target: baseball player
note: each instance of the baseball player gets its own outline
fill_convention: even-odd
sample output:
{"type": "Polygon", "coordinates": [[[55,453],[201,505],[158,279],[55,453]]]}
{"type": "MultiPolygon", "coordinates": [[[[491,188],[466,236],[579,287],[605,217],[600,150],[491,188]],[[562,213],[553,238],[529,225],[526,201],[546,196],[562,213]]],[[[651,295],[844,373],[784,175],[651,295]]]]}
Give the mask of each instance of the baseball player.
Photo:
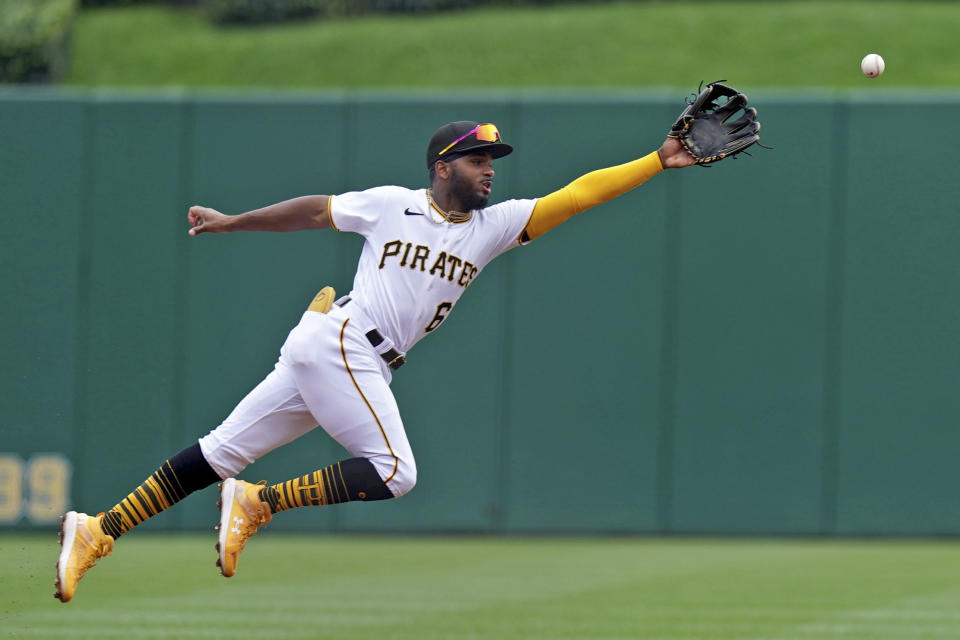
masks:
{"type": "Polygon", "coordinates": [[[321,290],[287,338],[272,372],[237,405],[221,425],[166,461],[136,489],[111,509],[95,516],[69,511],[63,518],[55,597],[66,603],[74,596],[79,580],[98,559],[110,553],[118,536],[198,490],[220,481],[218,565],[226,578],[235,575],[239,557],[247,540],[278,513],[297,507],[389,499],[404,495],[416,484],[416,465],[390,385],[392,373],[402,367],[413,345],[443,324],[466,289],[490,261],[509,250],[532,241],[578,213],[628,191],[667,168],[684,167],[696,162],[677,138],[669,136],[658,150],[629,163],[595,171],[540,199],[511,200],[488,206],[495,174],[494,161],[513,152],[494,124],[459,121],[441,126],[429,140],[426,157],[431,188],[376,187],[364,191],[299,197],[237,215],[227,215],[200,205],[188,209],[189,235],[243,231],[291,231],[326,228],[361,234],[365,239],[351,291],[337,300],[330,286],[321,290]],[[348,451],[350,458],[274,485],[251,484],[234,478],[250,463],[319,425],[348,451]]]}

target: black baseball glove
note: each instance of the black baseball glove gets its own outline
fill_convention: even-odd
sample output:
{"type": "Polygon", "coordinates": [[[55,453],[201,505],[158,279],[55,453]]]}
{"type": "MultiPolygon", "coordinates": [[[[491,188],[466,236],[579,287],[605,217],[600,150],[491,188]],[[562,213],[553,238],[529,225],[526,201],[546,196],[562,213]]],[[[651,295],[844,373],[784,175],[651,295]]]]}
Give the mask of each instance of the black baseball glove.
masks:
{"type": "Polygon", "coordinates": [[[668,136],[678,138],[684,147],[694,158],[698,164],[706,165],[740,153],[758,141],[761,126],[757,119],[757,109],[747,106],[747,96],[724,84],[721,80],[707,84],[689,104],[673,125],[668,136]],[[730,120],[741,109],[743,113],[737,119],[730,120]]]}

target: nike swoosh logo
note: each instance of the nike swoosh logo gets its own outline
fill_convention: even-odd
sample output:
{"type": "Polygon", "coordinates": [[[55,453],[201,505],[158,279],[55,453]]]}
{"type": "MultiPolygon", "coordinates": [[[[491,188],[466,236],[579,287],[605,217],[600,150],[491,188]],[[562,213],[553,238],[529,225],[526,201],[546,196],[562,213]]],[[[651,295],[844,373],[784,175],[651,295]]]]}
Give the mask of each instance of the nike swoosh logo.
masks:
{"type": "Polygon", "coordinates": [[[424,215],[422,212],[412,211],[408,208],[403,212],[407,215],[424,215]]]}

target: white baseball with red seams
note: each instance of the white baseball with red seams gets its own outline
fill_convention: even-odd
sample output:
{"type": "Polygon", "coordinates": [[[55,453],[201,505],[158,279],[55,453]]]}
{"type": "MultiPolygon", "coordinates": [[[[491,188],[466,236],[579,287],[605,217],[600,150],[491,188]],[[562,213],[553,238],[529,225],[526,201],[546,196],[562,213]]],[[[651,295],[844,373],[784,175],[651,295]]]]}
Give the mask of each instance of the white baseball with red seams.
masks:
{"type": "Polygon", "coordinates": [[[365,239],[348,303],[336,305],[326,314],[308,310],[287,338],[273,372],[241,401],[224,422],[199,441],[205,459],[222,478],[232,477],[262,455],[297,438],[319,424],[353,456],[369,458],[395,497],[406,493],[416,483],[416,467],[396,402],[390,389],[391,371],[381,354],[392,348],[404,353],[443,322],[467,287],[491,260],[520,243],[519,238],[531,216],[536,200],[510,200],[474,212],[454,223],[434,205],[426,189],[413,190],[397,186],[385,186],[331,196],[328,207],[331,223],[338,230],[360,233],[365,239]],[[375,328],[385,339],[376,349],[365,334],[375,328]]]}
{"type": "Polygon", "coordinates": [[[883,73],[885,69],[885,63],[883,58],[879,54],[871,53],[865,56],[861,62],[861,69],[864,75],[869,78],[873,78],[877,77],[883,73]]]}

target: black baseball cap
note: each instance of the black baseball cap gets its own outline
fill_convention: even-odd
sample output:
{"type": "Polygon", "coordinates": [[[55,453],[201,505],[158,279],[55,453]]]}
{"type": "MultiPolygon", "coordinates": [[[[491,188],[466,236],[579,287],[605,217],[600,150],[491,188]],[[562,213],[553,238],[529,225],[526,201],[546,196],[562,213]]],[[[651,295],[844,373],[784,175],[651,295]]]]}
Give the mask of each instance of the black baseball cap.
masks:
{"type": "Polygon", "coordinates": [[[480,151],[489,152],[493,158],[498,158],[508,155],[513,151],[513,147],[502,142],[497,127],[491,123],[478,124],[472,121],[457,121],[442,126],[434,133],[429,142],[426,157],[428,169],[433,167],[437,160],[450,161],[473,152],[480,151]]]}

